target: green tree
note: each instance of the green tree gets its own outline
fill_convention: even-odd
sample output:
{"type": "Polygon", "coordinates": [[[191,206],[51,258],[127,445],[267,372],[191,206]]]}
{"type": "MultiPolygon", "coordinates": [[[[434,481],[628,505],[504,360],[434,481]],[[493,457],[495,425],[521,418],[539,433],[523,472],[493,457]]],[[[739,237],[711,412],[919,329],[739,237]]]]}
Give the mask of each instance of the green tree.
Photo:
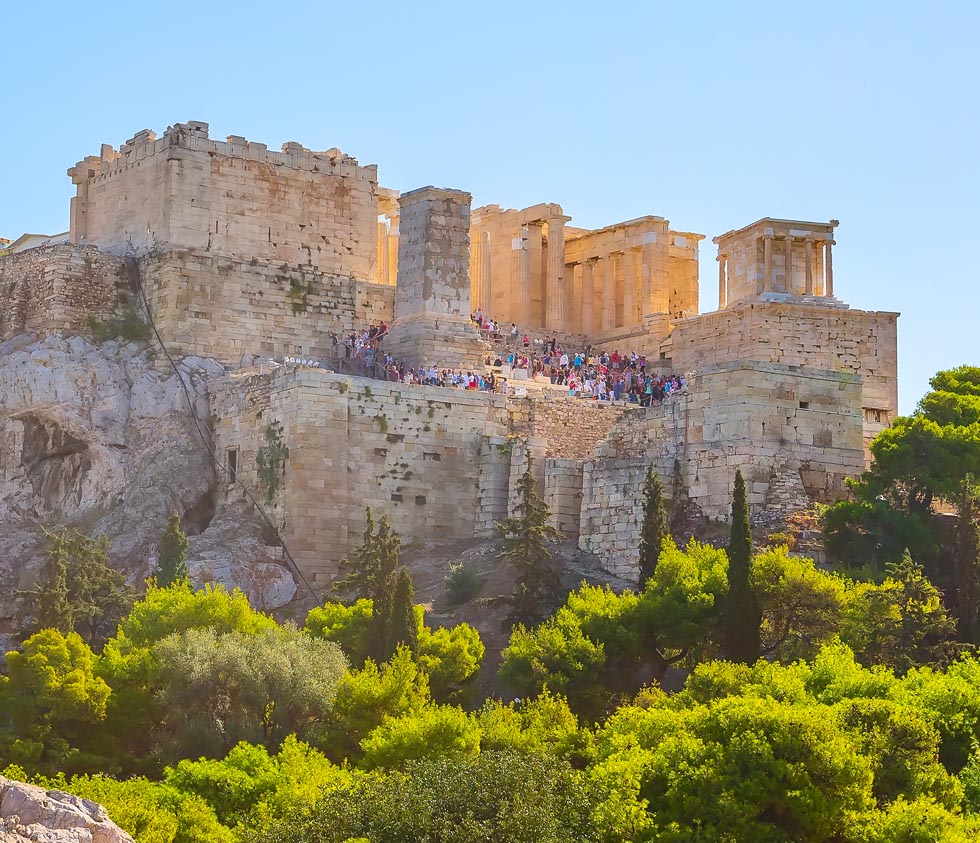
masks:
{"type": "Polygon", "coordinates": [[[692,656],[702,658],[712,654],[711,642],[721,621],[728,591],[725,553],[709,545],[699,543],[692,539],[683,551],[669,537],[664,544],[658,565],[640,597],[638,612],[645,629],[644,639],[650,644],[650,653],[654,677],[662,683],[670,667],[692,656]]]}
{"type": "Polygon", "coordinates": [[[946,664],[952,655],[955,623],[948,615],[942,602],[940,593],[906,551],[899,563],[889,566],[887,578],[879,585],[871,583],[855,583],[847,592],[841,630],[842,640],[853,648],[859,660],[868,665],[885,664],[902,674],[913,666],[946,664]]]}
{"type": "Polygon", "coordinates": [[[932,509],[935,500],[955,505],[967,475],[980,476],[980,367],[963,366],[938,373],[930,381],[931,388],[911,416],[898,418],[872,441],[870,448],[873,460],[870,470],[852,485],[853,499],[830,506],[824,517],[825,545],[829,554],[836,559],[879,566],[896,558],[907,547],[939,586],[953,585],[947,563],[952,555],[947,538],[932,509]]]}
{"type": "Polygon", "coordinates": [[[69,632],[66,636],[56,629],[45,629],[35,634],[25,642],[22,650],[6,653],[7,675],[0,685],[0,708],[5,724],[7,757],[32,772],[80,771],[105,764],[105,753],[98,751],[102,743],[101,728],[105,720],[111,689],[95,672],[97,658],[88,645],[77,633],[69,632]]]}
{"type": "Polygon", "coordinates": [[[94,539],[76,530],[64,529],[57,533],[45,532],[48,540],[47,558],[37,585],[24,593],[23,613],[29,632],[51,627],[65,633],[76,632],[90,645],[100,647],[114,630],[120,619],[133,603],[134,593],[126,584],[125,576],[108,566],[109,541],[104,535],[94,539]]]}
{"type": "Polygon", "coordinates": [[[731,529],[727,552],[729,561],[728,582],[729,587],[726,617],[724,648],[729,658],[742,663],[753,663],[761,656],[761,638],[762,614],[751,580],[752,555],[753,547],[744,479],[740,470],[736,470],[733,495],[731,529]]]}
{"type": "Polygon", "coordinates": [[[391,610],[387,628],[384,632],[385,644],[383,656],[384,660],[390,658],[399,646],[404,646],[414,654],[418,649],[418,625],[414,605],[414,588],[410,574],[402,566],[395,575],[395,585],[391,601],[391,610]]]}
{"type": "Polygon", "coordinates": [[[643,522],[641,529],[639,555],[639,589],[642,591],[647,582],[656,570],[664,540],[669,536],[667,511],[663,499],[664,487],[651,466],[648,470],[644,486],[643,522]]]}
{"type": "Polygon", "coordinates": [[[502,843],[593,843],[598,840],[592,817],[596,806],[592,788],[566,762],[542,756],[508,752],[484,752],[474,756],[449,755],[407,764],[404,772],[355,778],[348,786],[331,789],[330,797],[282,822],[254,829],[245,841],[288,843],[349,843],[366,839],[374,843],[461,843],[488,840],[502,843]]]}
{"type": "Polygon", "coordinates": [[[193,754],[220,757],[242,739],[274,750],[290,732],[302,735],[326,723],[337,687],[346,669],[346,662],[337,645],[304,634],[290,626],[249,635],[238,632],[217,633],[214,629],[192,629],[166,638],[154,647],[163,720],[160,751],[166,758],[179,759],[193,754]]]}
{"type": "Polygon", "coordinates": [[[514,515],[495,525],[502,538],[498,557],[515,568],[518,575],[515,594],[511,598],[512,611],[511,620],[517,622],[529,622],[540,618],[557,596],[560,584],[558,575],[551,564],[552,553],[548,543],[560,540],[562,534],[547,522],[551,511],[538,494],[532,471],[533,465],[532,457],[528,451],[526,469],[519,479],[517,485],[518,498],[514,515]]]}
{"type": "Polygon", "coordinates": [[[762,610],[761,644],[763,654],[788,662],[799,658],[812,659],[820,648],[840,632],[849,581],[839,575],[831,574],[818,569],[812,560],[791,556],[785,546],[778,546],[756,554],[752,562],[751,583],[762,610]]]}
{"type": "Polygon", "coordinates": [[[956,592],[958,637],[960,641],[980,645],[980,486],[974,485],[973,475],[967,475],[961,486],[958,503],[956,537],[954,552],[954,577],[956,592]]]}
{"type": "Polygon", "coordinates": [[[168,520],[167,528],[162,537],[157,552],[157,566],[154,573],[158,586],[167,587],[177,582],[187,581],[189,575],[186,563],[186,555],[189,545],[188,540],[182,529],[180,516],[175,510],[168,520]]]}
{"type": "Polygon", "coordinates": [[[407,762],[451,754],[470,756],[477,754],[480,748],[480,728],[477,720],[458,707],[430,705],[421,710],[397,717],[387,718],[360,743],[364,754],[360,765],[367,769],[404,767],[407,762]]]}
{"type": "Polygon", "coordinates": [[[351,557],[342,559],[340,563],[341,570],[345,572],[345,576],[335,581],[333,587],[335,591],[352,593],[356,599],[372,598],[376,590],[376,583],[381,565],[377,537],[375,531],[375,522],[370,507],[365,508],[365,528],[360,545],[351,557]]]}

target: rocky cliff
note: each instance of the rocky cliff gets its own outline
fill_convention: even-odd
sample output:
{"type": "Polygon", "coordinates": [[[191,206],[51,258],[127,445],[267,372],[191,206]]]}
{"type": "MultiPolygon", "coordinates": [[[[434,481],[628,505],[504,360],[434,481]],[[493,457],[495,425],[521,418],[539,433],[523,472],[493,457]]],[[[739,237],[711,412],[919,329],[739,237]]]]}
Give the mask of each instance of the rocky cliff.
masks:
{"type": "Polygon", "coordinates": [[[155,548],[170,513],[177,509],[192,540],[188,562],[194,579],[243,586],[257,604],[271,609],[290,600],[296,586],[250,512],[232,512],[214,520],[213,496],[216,480],[210,449],[209,410],[205,382],[223,370],[215,361],[189,357],[177,361],[179,375],[142,344],[113,342],[96,345],[82,337],[40,339],[28,333],[0,344],[0,636],[14,636],[18,591],[33,584],[44,559],[43,527],[71,526],[92,535],[105,534],[111,542],[111,560],[138,584],[153,569],[155,548]]]}

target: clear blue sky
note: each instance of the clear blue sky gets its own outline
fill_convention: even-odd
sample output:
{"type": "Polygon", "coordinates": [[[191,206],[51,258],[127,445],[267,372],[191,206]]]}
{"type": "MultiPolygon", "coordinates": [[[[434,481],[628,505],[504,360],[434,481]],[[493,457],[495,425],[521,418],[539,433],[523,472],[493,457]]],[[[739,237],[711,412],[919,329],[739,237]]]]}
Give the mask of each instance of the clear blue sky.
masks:
{"type": "Polygon", "coordinates": [[[675,228],[707,233],[701,260],[702,311],[717,307],[715,250],[709,238],[766,216],[839,221],[834,279],[838,295],[854,307],[899,311],[901,410],[911,411],[935,370],[967,362],[979,365],[980,257],[977,253],[980,210],[980,2],[743,3],[486,3],[364,2],[208,3],[172,2],[79,7],[76,3],[2,4],[0,66],[4,103],[0,148],[0,236],[66,230],[72,186],[64,170],[106,141],[116,146],[139,130],[194,119],[210,122],[213,138],[235,133],[276,147],[289,139],[317,149],[338,146],[364,163],[378,163],[381,183],[403,191],[427,184],[467,189],[478,203],[515,207],[558,201],[578,226],[596,227],[650,213],[666,216],[675,228]]]}

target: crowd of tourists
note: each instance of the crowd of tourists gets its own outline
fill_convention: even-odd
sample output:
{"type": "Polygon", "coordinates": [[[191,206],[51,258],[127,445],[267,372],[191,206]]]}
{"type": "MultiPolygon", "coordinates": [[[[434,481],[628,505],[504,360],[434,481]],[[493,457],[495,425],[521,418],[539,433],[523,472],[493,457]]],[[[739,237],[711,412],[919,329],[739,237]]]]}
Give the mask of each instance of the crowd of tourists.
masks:
{"type": "Polygon", "coordinates": [[[433,364],[414,367],[405,365],[383,349],[383,341],[389,330],[384,320],[360,332],[354,331],[342,338],[333,335],[335,355],[339,357],[342,344],[344,357],[365,373],[394,382],[509,394],[524,380],[545,381],[566,389],[569,395],[599,401],[626,402],[644,406],[657,406],[688,390],[684,376],[648,372],[646,356],[635,352],[621,354],[617,351],[598,350],[589,345],[582,349],[570,350],[563,347],[556,337],[533,339],[512,323],[504,332],[499,324],[478,311],[471,317],[496,348],[485,357],[483,371],[446,368],[433,364]]]}

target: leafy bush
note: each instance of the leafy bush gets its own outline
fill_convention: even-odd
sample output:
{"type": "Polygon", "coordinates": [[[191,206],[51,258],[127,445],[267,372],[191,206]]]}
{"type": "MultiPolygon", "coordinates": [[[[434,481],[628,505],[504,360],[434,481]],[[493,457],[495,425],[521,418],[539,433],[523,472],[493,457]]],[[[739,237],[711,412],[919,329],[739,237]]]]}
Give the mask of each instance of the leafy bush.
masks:
{"type": "Polygon", "coordinates": [[[484,581],[475,571],[471,565],[465,562],[450,563],[450,572],[445,578],[445,591],[447,603],[451,606],[458,606],[469,601],[478,596],[483,587],[484,581]]]}

